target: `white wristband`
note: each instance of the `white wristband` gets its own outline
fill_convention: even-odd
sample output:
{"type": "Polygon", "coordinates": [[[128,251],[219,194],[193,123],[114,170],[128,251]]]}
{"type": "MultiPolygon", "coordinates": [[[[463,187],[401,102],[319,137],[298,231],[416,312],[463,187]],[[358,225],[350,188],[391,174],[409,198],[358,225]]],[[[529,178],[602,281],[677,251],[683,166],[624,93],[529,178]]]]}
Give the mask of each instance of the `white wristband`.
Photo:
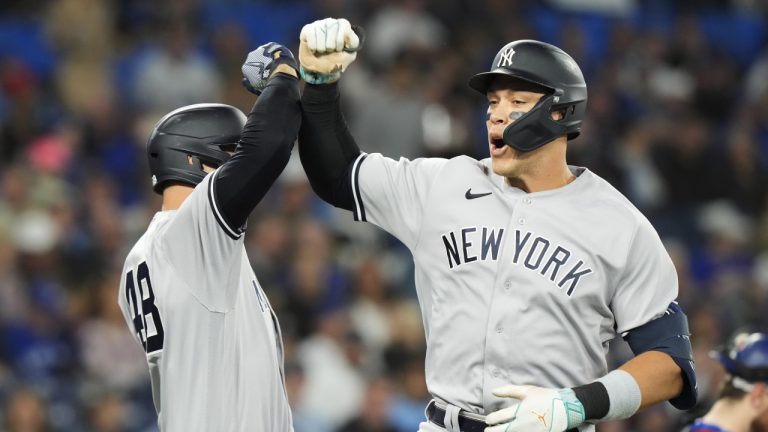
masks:
{"type": "Polygon", "coordinates": [[[641,404],[641,392],[638,384],[630,373],[617,369],[596,380],[605,386],[608,394],[610,403],[608,413],[598,421],[620,420],[629,418],[637,412],[641,404]]]}

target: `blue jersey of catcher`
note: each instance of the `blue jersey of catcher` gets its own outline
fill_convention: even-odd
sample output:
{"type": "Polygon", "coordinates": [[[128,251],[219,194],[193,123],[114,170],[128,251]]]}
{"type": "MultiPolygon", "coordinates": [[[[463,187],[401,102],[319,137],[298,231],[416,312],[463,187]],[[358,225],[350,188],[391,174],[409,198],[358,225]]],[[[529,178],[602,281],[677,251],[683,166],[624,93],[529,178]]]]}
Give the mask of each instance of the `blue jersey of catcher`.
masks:
{"type": "Polygon", "coordinates": [[[709,424],[703,421],[699,420],[692,424],[689,428],[684,431],[689,432],[729,432],[729,431],[713,424],[709,424]]]}

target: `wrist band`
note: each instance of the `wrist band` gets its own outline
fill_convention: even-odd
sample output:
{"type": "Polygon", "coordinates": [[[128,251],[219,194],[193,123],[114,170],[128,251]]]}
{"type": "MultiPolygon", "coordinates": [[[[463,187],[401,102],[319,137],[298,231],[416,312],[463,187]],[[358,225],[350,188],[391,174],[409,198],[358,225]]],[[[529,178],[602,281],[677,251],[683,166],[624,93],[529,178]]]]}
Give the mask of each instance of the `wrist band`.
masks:
{"type": "Polygon", "coordinates": [[[300,66],[299,72],[302,79],[306,82],[310,84],[326,84],[337,80],[341,77],[341,72],[337,72],[326,74],[321,73],[307,70],[302,66],[300,66]]]}
{"type": "Polygon", "coordinates": [[[610,405],[608,412],[605,416],[599,419],[600,421],[617,420],[627,419],[637,412],[641,404],[641,392],[638,384],[632,376],[628,372],[618,369],[616,369],[596,381],[604,385],[609,397],[610,405]]]}
{"type": "Polygon", "coordinates": [[[609,411],[610,405],[610,399],[607,391],[604,385],[598,380],[588,384],[572,388],[575,395],[583,405],[585,413],[586,420],[596,420],[605,417],[609,411]]]}

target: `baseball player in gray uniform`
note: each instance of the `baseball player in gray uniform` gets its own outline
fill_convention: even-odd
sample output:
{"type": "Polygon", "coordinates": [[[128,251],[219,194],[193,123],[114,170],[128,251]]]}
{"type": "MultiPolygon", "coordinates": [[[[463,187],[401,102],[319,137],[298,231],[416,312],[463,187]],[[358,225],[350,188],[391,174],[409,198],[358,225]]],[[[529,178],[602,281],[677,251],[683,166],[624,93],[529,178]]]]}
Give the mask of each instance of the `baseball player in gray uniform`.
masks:
{"type": "Polygon", "coordinates": [[[246,88],[260,95],[248,118],[236,108],[221,104],[198,104],[177,109],[160,120],[149,139],[147,149],[155,191],[163,196],[163,206],[126,258],[118,302],[129,327],[146,354],[159,426],[162,431],[243,431],[293,431],[283,376],[283,351],[278,321],[249,263],[242,239],[246,219],[287,163],[301,120],[296,62],[288,49],[270,42],[250,53],[243,67],[246,88]]]}
{"type": "Polygon", "coordinates": [[[677,281],[675,269],[652,225],[624,196],[593,172],[566,163],[567,141],[579,135],[587,98],[586,83],[575,60],[555,46],[532,40],[511,41],[498,52],[489,71],[474,76],[468,84],[487,98],[488,158],[479,161],[469,157],[392,160],[379,154],[363,154],[346,128],[340,109],[338,79],[355,57],[360,40],[347,21],[328,18],[307,25],[301,30],[299,54],[302,78],[308,83],[302,97],[303,118],[299,134],[300,157],[316,194],[331,204],[352,211],[356,220],[369,221],[394,235],[411,250],[415,264],[415,282],[427,339],[426,383],[433,398],[420,431],[507,432],[594,430],[593,422],[628,418],[641,408],[669,400],[681,410],[695,405],[696,385],[686,316],[676,303],[677,281]],[[616,370],[608,371],[606,356],[609,341],[618,334],[626,339],[636,356],[616,370]]]}

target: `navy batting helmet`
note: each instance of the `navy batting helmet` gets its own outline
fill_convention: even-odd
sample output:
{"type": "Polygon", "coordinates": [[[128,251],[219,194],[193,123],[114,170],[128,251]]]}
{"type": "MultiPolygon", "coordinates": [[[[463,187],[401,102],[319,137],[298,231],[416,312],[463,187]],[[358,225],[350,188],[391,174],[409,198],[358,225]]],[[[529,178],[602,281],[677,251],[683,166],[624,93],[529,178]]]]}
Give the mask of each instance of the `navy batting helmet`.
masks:
{"type": "Polygon", "coordinates": [[[477,74],[469,80],[469,86],[485,95],[495,78],[501,76],[508,76],[541,86],[545,89],[547,94],[539,101],[535,107],[507,126],[504,131],[503,138],[504,143],[522,152],[532,151],[565,134],[569,140],[575,138],[580,134],[581,126],[585,113],[587,97],[587,86],[581,70],[572,57],[559,48],[549,44],[533,40],[519,40],[508,43],[496,55],[489,71],[477,74]],[[551,119],[551,112],[562,111],[563,117],[558,121],[551,119]]]}
{"type": "Polygon", "coordinates": [[[720,351],[711,352],[712,356],[721,362],[727,372],[733,376],[738,377],[751,383],[758,382],[768,382],[768,335],[761,333],[740,333],[734,337],[731,345],[720,351]]]}
{"type": "Polygon", "coordinates": [[[230,105],[209,103],[185,106],[171,112],[162,118],[155,127],[147,143],[147,151],[154,192],[161,194],[164,188],[173,182],[195,186],[203,180],[206,174],[203,170],[203,163],[216,169],[231,157],[223,148],[237,145],[247,117],[238,109],[230,105]]]}

